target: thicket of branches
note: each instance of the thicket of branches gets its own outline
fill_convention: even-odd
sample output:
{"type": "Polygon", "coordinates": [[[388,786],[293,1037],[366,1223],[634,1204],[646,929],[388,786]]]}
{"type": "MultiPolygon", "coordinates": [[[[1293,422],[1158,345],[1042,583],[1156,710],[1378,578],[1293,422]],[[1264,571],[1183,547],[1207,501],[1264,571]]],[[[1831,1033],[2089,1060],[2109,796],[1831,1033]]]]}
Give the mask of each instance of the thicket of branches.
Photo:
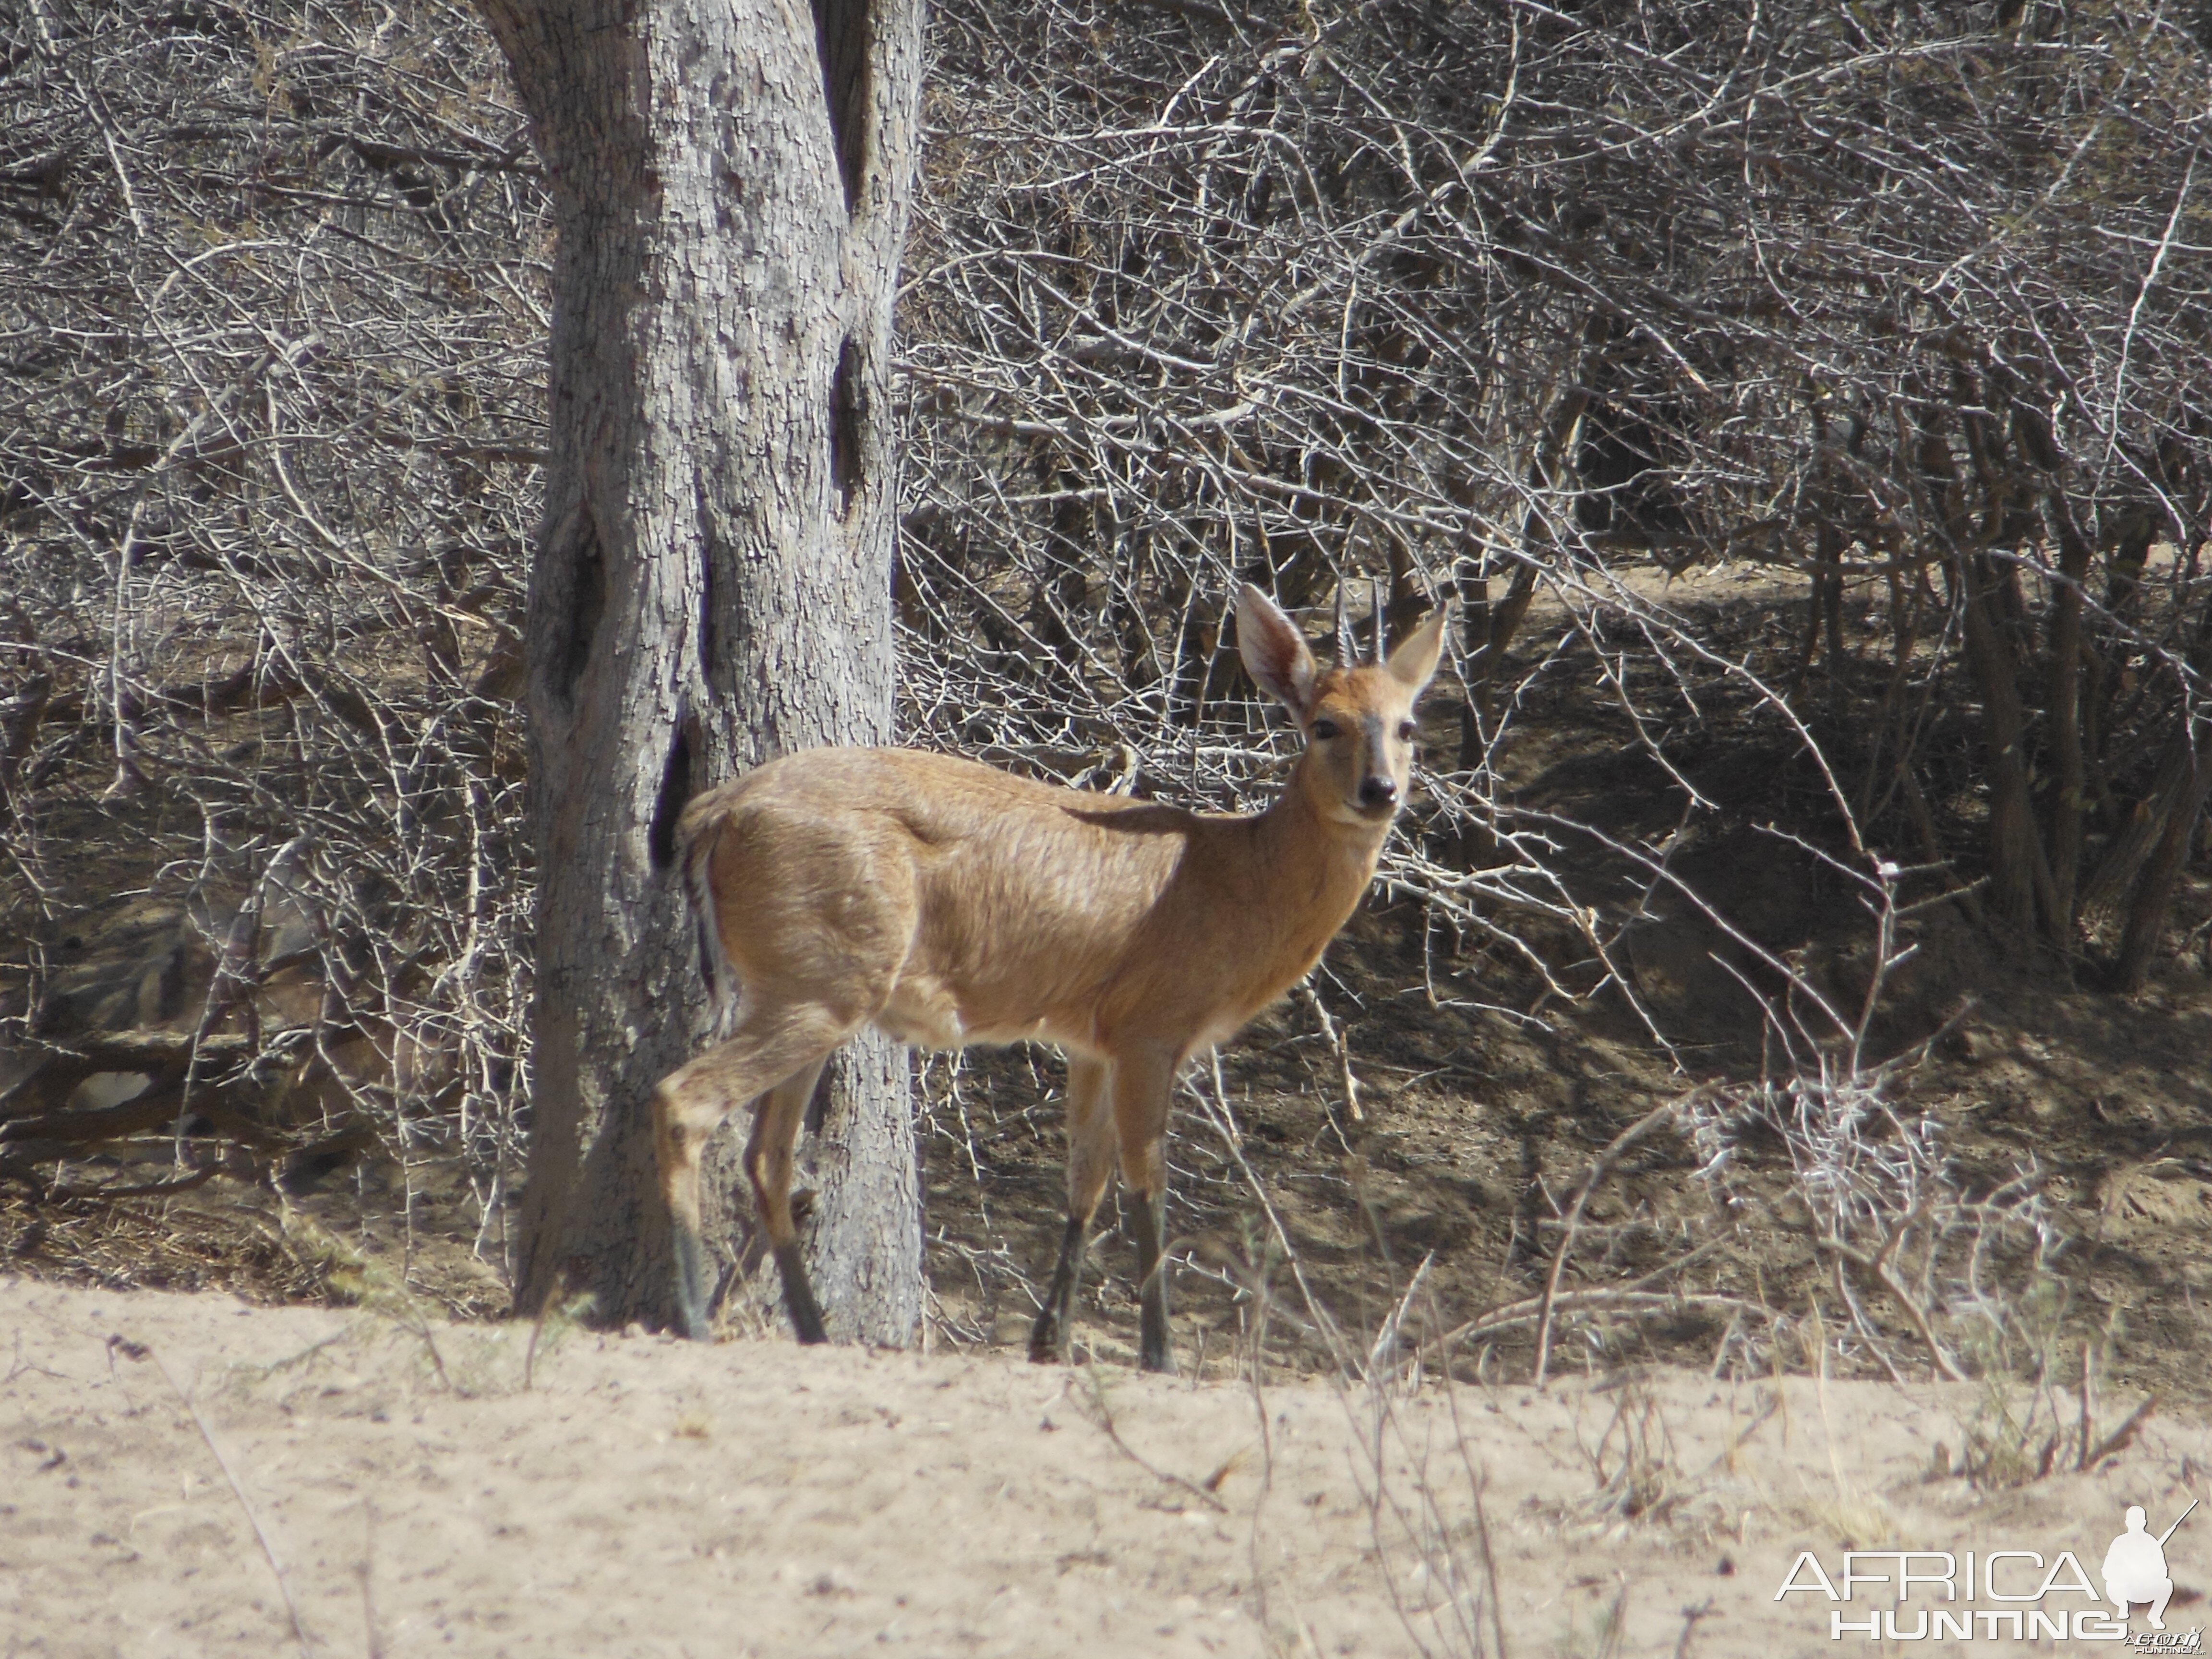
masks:
{"type": "Polygon", "coordinates": [[[1796,737],[1830,799],[1802,829],[1824,842],[1987,878],[1975,915],[2072,953],[2117,910],[2118,981],[2142,982],[2212,775],[2204,708],[2212,612],[2200,556],[2207,526],[2205,44],[2166,15],[2097,4],[1979,9],[1693,3],[1657,6],[1395,5],[1265,15],[1197,4],[945,10],[933,78],[933,202],[908,262],[918,500],[906,592],[928,659],[981,663],[1013,708],[1066,708],[1139,745],[1164,722],[1202,720],[1222,592],[1249,575],[1304,603],[1360,575],[1386,581],[1394,622],[1448,591],[1465,600],[1462,666],[1472,691],[1426,848],[1397,873],[1434,896],[1468,884],[1543,902],[1540,849],[1498,817],[1489,765],[1511,736],[1513,647],[1540,592],[1555,596],[1662,764],[1703,684],[1731,678],[1796,737]],[[1748,559],[1802,574],[1809,604],[1795,662],[1754,663],[1628,585],[1636,569],[1748,559]]]}
{"type": "MultiPolygon", "coordinates": [[[[1516,811],[1498,781],[1524,693],[1568,659],[1589,663],[1696,817],[1705,799],[1675,758],[1719,691],[1790,744],[1816,787],[1792,834],[1856,863],[1921,866],[1988,927],[2141,982],[2154,958],[2212,777],[2207,471],[2207,46],[2162,12],[2034,0],[1990,9],[1737,1],[1248,9],[1200,0],[1068,0],[1017,9],[946,0],[933,16],[927,173],[905,289],[908,503],[899,572],[907,719],[915,739],[1219,806],[1261,782],[1274,743],[1217,635],[1235,580],[1256,579],[1296,606],[1381,592],[1392,628],[1456,595],[1457,739],[1429,754],[1430,801],[1386,873],[1457,927],[1502,930],[1540,908],[1604,951],[1619,924],[1568,890],[1546,820],[1516,811]],[[1804,585],[1797,637],[1747,655],[1647,578],[1720,559],[1770,565],[1804,585]]],[[[30,1071],[0,1094],[4,1167],[31,1176],[92,1136],[163,1135],[193,1110],[268,1155],[353,1114],[399,1152],[434,1143],[462,1155],[486,1218],[496,1213],[525,1100],[530,874],[520,836],[516,644],[541,416],[546,228],[528,154],[478,19],[447,0],[362,9],[316,0],[32,1],[0,24],[0,1018],[30,1071]],[[100,1045],[66,942],[118,872],[179,908],[207,968],[139,1066],[100,1045]],[[148,1092],[90,1116],[69,1091],[103,1060],[153,1076],[148,1092]],[[307,963],[313,1006],[278,1018],[268,988],[307,963]]],[[[1660,872],[1661,847],[1618,849],[1660,872]]]]}
{"type": "Polygon", "coordinates": [[[459,1152],[487,1216],[511,1167],[523,1057],[530,876],[519,833],[518,635],[542,401],[545,234],[539,197],[479,21],[462,6],[32,2],[0,23],[0,325],[9,369],[0,386],[0,917],[7,1024],[35,1063],[0,1108],[9,1166],[20,1170],[80,1146],[209,1120],[260,1159],[376,1133],[393,1153],[459,1152]],[[175,913],[180,936],[159,939],[160,975],[119,1016],[103,1008],[83,916],[107,909],[118,880],[175,913]],[[64,1109],[77,1080],[102,1064],[151,1078],[140,1096],[92,1114],[64,1109]],[[164,1020],[178,1039],[122,1052],[98,1027],[164,1020]]]}

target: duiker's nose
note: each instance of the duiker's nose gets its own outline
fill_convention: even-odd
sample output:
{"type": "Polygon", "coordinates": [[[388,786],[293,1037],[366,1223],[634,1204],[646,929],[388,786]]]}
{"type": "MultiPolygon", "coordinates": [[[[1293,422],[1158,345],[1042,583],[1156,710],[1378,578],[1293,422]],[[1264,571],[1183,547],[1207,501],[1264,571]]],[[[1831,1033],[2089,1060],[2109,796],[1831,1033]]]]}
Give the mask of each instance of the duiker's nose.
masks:
{"type": "Polygon", "coordinates": [[[1370,809],[1395,804],[1398,793],[1396,782],[1388,776],[1370,775],[1362,781],[1358,795],[1361,807],[1370,809]]]}

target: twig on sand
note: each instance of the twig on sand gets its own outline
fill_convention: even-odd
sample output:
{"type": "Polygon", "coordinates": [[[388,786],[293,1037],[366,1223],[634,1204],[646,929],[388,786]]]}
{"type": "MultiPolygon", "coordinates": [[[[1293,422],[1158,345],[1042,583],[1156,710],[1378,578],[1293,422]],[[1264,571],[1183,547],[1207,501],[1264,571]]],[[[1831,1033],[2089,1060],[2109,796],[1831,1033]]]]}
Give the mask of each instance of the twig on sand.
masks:
{"type": "MultiPolygon", "coordinates": [[[[1227,1513],[1227,1504],[1205,1486],[1155,1466],[1128,1445],[1119,1432],[1105,1395],[1104,1387],[1093,1367],[1085,1370],[1096,1421],[1113,1445],[1132,1462],[1158,1480],[1182,1490],[1218,1512],[1227,1513]]],[[[1221,1474],[1227,1474],[1230,1465],[1224,1465],[1221,1474]]]]}
{"type": "Polygon", "coordinates": [[[1595,1188],[1619,1160],[1644,1135],[1660,1124],[1671,1120],[1687,1101],[1670,1101],[1655,1108],[1625,1130],[1595,1158],[1564,1220],[1561,1238],[1552,1263],[1540,1310],[1532,1383],[1539,1390],[1546,1386],[1555,1301],[1586,1204],[1595,1188]]]}
{"type": "Polygon", "coordinates": [[[247,1519],[279,1589],[301,1654],[313,1659],[315,1651],[290,1589],[287,1575],[276,1555],[270,1537],[234,1468],[187,1392],[179,1384],[161,1356],[149,1345],[132,1342],[118,1335],[109,1338],[109,1347],[131,1359],[151,1358],[191,1419],[231,1487],[247,1519]]]}
{"type": "Polygon", "coordinates": [[[1689,1659],[1692,1641],[1697,1624],[1713,1612],[1713,1598],[1708,1597],[1701,1603],[1681,1609],[1685,1624],[1674,1650],[1674,1659],[1689,1659]]]}
{"type": "Polygon", "coordinates": [[[1815,1239],[1816,1245],[1832,1253],[1840,1262],[1846,1261],[1859,1268],[1890,1293],[1921,1339],[1939,1373],[1947,1381],[1961,1383],[1971,1379],[1943,1346],[1934,1329],[1927,1310],[1898,1278],[1892,1264],[1896,1250],[1911,1228],[1923,1218],[1917,1210],[1893,1231],[1880,1251],[1873,1255],[1834,1239],[1815,1239]]]}
{"type": "MultiPolygon", "coordinates": [[[[1642,1291],[1632,1285],[1559,1293],[1550,1304],[1554,1314],[1617,1311],[1630,1315],[1670,1313],[1687,1309],[1698,1309],[1738,1316],[1762,1313],[1760,1306],[1744,1298],[1720,1293],[1642,1291]]],[[[1444,1346],[1477,1342],[1540,1319],[1546,1305],[1542,1297],[1528,1297],[1494,1308],[1446,1333],[1440,1342],[1444,1346]]]]}
{"type": "Polygon", "coordinates": [[[2155,1407],[2157,1395],[2148,1394],[2110,1435],[2104,1437],[2081,1461],[2080,1467],[2084,1469],[2093,1468],[2105,1458],[2124,1449],[2132,1442],[2143,1422],[2148,1419],[2155,1407]]]}

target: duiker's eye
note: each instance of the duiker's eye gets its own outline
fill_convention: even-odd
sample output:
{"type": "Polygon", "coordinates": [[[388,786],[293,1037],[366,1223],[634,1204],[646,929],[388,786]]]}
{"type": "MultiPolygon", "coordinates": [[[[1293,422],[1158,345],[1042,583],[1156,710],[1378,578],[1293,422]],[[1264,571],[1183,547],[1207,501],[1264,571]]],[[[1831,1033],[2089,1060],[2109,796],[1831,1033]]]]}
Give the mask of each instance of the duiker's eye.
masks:
{"type": "Polygon", "coordinates": [[[1312,736],[1316,741],[1329,741],[1340,736],[1340,728],[1334,721],[1324,719],[1315,721],[1312,729],[1312,736]]]}
{"type": "Polygon", "coordinates": [[[1411,742],[1418,733],[1415,722],[1409,718],[1401,722],[1398,728],[1398,737],[1402,741],[1411,742]]]}

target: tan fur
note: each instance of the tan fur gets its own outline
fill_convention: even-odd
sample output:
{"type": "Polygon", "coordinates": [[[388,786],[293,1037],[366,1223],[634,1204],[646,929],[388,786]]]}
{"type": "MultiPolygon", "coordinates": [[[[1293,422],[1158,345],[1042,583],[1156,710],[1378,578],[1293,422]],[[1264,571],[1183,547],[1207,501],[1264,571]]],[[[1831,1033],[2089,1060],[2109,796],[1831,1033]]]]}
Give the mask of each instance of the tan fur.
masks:
{"type": "MultiPolygon", "coordinates": [[[[690,803],[678,830],[721,993],[741,988],[730,1038],[663,1082],[654,1104],[664,1193],[696,1261],[698,1146],[732,1109],[761,1099],[745,1164],[803,1339],[820,1335],[810,1295],[792,1294],[796,1237],[788,1202],[792,1146],[823,1060],[867,1022],[902,1041],[939,1048],[1035,1039],[1059,1043],[1070,1053],[1070,1236],[1089,1223],[1118,1158],[1127,1182],[1155,1206],[1164,1188],[1164,1139],[1174,1077],[1187,1056],[1225,1039],[1309,971],[1364,893],[1408,779],[1411,709],[1437,659],[1442,617],[1432,617],[1384,665],[1317,671],[1295,629],[1255,589],[1239,601],[1240,641],[1256,679],[1285,702],[1313,740],[1277,802],[1256,817],[1216,816],[1039,784],[958,758],[902,750],[824,750],[786,756],[690,803]]],[[[678,1285],[688,1328],[703,1334],[702,1285],[678,1285]]],[[[1154,1332],[1148,1306],[1146,1362],[1164,1364],[1164,1302],[1154,1332]]]]}

